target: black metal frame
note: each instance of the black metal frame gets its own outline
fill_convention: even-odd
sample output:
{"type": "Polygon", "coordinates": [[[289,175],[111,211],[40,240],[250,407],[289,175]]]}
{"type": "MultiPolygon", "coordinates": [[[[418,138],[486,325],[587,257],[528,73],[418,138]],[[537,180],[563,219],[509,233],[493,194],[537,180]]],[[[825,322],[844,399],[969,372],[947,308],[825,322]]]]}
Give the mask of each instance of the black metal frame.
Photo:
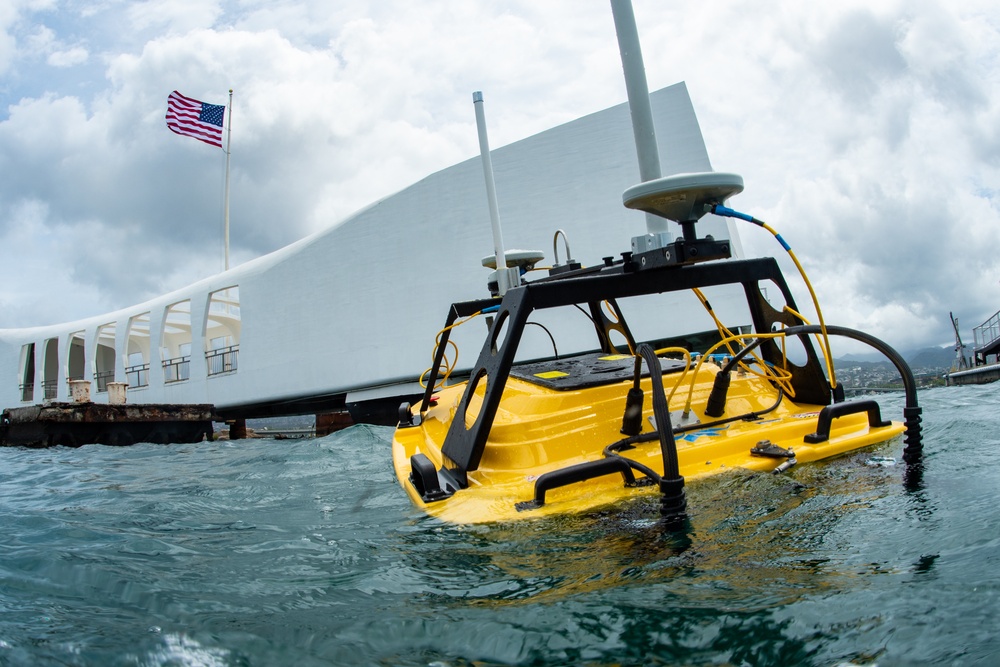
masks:
{"type": "MultiPolygon", "coordinates": [[[[423,410],[429,406],[449,335],[449,327],[460,317],[466,317],[490,308],[497,308],[489,334],[477,360],[442,447],[446,462],[442,472],[457,480],[463,488],[467,485],[467,472],[478,469],[525,325],[532,311],[577,304],[587,304],[592,315],[601,351],[611,351],[610,332],[615,329],[622,333],[634,348],[635,344],[615,299],[651,294],[681,291],[695,288],[741,284],[744,290],[755,332],[770,332],[775,325],[791,326],[803,324],[798,318],[770,306],[761,292],[760,282],[770,280],[779,288],[786,304],[796,310],[795,302],[775,260],[770,258],[649,267],[643,268],[627,254],[617,262],[606,261],[605,266],[568,272],[522,285],[508,291],[501,301],[486,299],[456,303],[451,306],[424,394],[423,410]],[[487,383],[481,408],[471,426],[466,428],[466,418],[472,396],[482,381],[487,383]],[[610,302],[620,320],[612,323],[601,311],[601,302],[610,302]]],[[[818,357],[809,339],[802,338],[807,360],[803,366],[791,366],[791,382],[797,399],[807,403],[827,405],[831,402],[831,392],[818,357]]],[[[767,363],[782,364],[783,354],[777,344],[769,339],[760,345],[761,356],[767,363]]]]}

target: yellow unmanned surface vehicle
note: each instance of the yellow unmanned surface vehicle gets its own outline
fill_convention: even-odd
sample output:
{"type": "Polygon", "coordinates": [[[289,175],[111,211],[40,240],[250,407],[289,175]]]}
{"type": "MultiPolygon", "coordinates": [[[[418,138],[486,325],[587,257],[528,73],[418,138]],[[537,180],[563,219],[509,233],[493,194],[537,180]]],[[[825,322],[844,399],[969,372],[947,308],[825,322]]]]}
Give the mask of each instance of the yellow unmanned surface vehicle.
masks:
{"type": "MultiPolygon", "coordinates": [[[[423,398],[417,405],[403,404],[392,444],[397,478],[413,502],[429,514],[454,523],[507,521],[589,509],[641,494],[660,494],[663,514],[676,517],[686,512],[684,482],[735,468],[780,472],[795,464],[827,458],[883,442],[906,432],[906,459],[917,457],[920,446],[919,410],[912,373],[896,352],[872,336],[846,328],[805,324],[774,258],[730,260],[729,242],[695,237],[694,221],[706,212],[738,217],[767,228],[766,224],[722,206],[726,196],[743,189],[738,175],[712,173],[666,177],[625,191],[625,205],[681,221],[685,235],[664,246],[642,252],[632,252],[593,268],[556,267],[548,276],[510,288],[502,297],[453,304],[438,342],[423,398]],[[897,366],[906,389],[905,423],[884,420],[875,400],[846,400],[834,377],[828,344],[829,335],[846,336],[875,346],[897,366]],[[526,325],[544,310],[576,306],[594,335],[593,351],[514,363],[526,325]],[[656,308],[648,299],[691,291],[715,321],[716,330],[635,340],[623,304],[639,299],[642,308],[656,308]],[[484,312],[493,320],[469,380],[448,386],[441,382],[450,332],[459,323],[484,312]],[[745,295],[747,324],[728,328],[715,314],[704,293],[726,286],[745,295]],[[794,339],[801,358],[793,361],[788,352],[794,339]],[[785,302],[780,310],[770,304],[779,297],[785,302]],[[683,211],[670,203],[685,198],[683,211]],[[823,360],[813,345],[813,335],[821,347],[823,360]]],[[[669,306],[663,310],[663,322],[671,321],[669,306]]]]}

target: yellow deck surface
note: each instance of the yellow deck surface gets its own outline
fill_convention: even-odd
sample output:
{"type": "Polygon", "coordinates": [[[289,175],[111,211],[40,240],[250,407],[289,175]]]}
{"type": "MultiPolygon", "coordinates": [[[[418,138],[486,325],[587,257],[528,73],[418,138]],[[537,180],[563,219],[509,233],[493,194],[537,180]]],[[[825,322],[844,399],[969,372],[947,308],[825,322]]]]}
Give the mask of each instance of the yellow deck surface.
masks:
{"type": "MultiPolygon", "coordinates": [[[[409,481],[411,455],[423,452],[439,469],[444,463],[440,449],[466,384],[445,388],[436,394],[437,404],[428,410],[419,426],[397,429],[393,439],[393,457],[397,478],[413,502],[431,515],[452,523],[477,523],[526,519],[560,513],[584,511],[637,494],[658,494],[657,486],[624,487],[621,474],[608,475],[548,491],[543,507],[519,512],[514,504],[534,498],[534,481],[542,474],[576,464],[603,458],[604,447],[625,437],[620,432],[626,397],[631,381],[578,390],[553,390],[512,377],[508,382],[478,470],[468,472],[468,487],[441,501],[424,503],[409,481]]],[[[775,404],[779,394],[770,382],[752,374],[733,374],[724,415],[716,419],[702,413],[718,367],[705,363],[694,385],[691,416],[706,426],[675,435],[680,472],[687,482],[737,467],[760,471],[771,471],[786,460],[751,456],[750,449],[763,440],[793,451],[798,464],[819,460],[889,440],[903,432],[902,423],[872,429],[864,413],[847,415],[833,421],[828,441],[817,444],[804,443],[803,437],[817,430],[817,417],[822,406],[798,404],[786,396],[777,407],[753,421],[740,420],[714,426],[707,423],[752,412],[764,412],[775,404]]],[[[620,453],[662,474],[663,468],[659,443],[652,440],[620,453]]],[[[689,374],[669,402],[675,428],[680,422],[677,412],[683,408],[692,379],[689,374]]],[[[650,379],[643,379],[644,396],[643,433],[653,431],[650,379]]],[[[481,383],[467,421],[476,418],[485,383],[481,383]]],[[[680,377],[677,373],[663,376],[668,396],[680,377]]]]}

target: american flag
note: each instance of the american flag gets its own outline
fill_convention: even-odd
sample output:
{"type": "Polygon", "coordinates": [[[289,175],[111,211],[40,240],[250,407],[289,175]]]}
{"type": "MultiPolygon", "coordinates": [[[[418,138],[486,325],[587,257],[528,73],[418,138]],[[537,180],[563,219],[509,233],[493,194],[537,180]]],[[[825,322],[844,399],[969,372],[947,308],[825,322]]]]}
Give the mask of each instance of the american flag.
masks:
{"type": "Polygon", "coordinates": [[[166,117],[166,123],[169,129],[178,134],[190,136],[217,147],[222,147],[222,131],[225,106],[209,104],[181,95],[178,91],[173,91],[168,98],[166,117]]]}

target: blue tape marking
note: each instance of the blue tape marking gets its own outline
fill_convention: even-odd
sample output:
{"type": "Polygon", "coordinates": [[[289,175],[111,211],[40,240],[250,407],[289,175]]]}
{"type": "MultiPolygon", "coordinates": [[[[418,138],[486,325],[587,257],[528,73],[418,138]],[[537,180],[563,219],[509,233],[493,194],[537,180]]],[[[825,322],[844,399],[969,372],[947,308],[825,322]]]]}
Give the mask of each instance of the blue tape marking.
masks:
{"type": "Polygon", "coordinates": [[[730,427],[727,425],[720,427],[711,427],[695,431],[687,432],[674,439],[689,442],[693,442],[702,436],[714,437],[718,435],[723,431],[730,427]]]}
{"type": "Polygon", "coordinates": [[[482,309],[481,313],[485,314],[488,313],[494,313],[498,311],[500,307],[500,305],[495,305],[497,306],[492,306],[482,309]]]}
{"type": "Polygon", "coordinates": [[[753,217],[747,214],[742,213],[727,207],[719,205],[715,205],[712,210],[715,214],[723,216],[737,218],[750,222],[754,222],[753,217]]]}
{"type": "Polygon", "coordinates": [[[792,251],[790,247],[781,236],[780,234],[776,234],[775,237],[785,250],[789,252],[792,251]]]}

